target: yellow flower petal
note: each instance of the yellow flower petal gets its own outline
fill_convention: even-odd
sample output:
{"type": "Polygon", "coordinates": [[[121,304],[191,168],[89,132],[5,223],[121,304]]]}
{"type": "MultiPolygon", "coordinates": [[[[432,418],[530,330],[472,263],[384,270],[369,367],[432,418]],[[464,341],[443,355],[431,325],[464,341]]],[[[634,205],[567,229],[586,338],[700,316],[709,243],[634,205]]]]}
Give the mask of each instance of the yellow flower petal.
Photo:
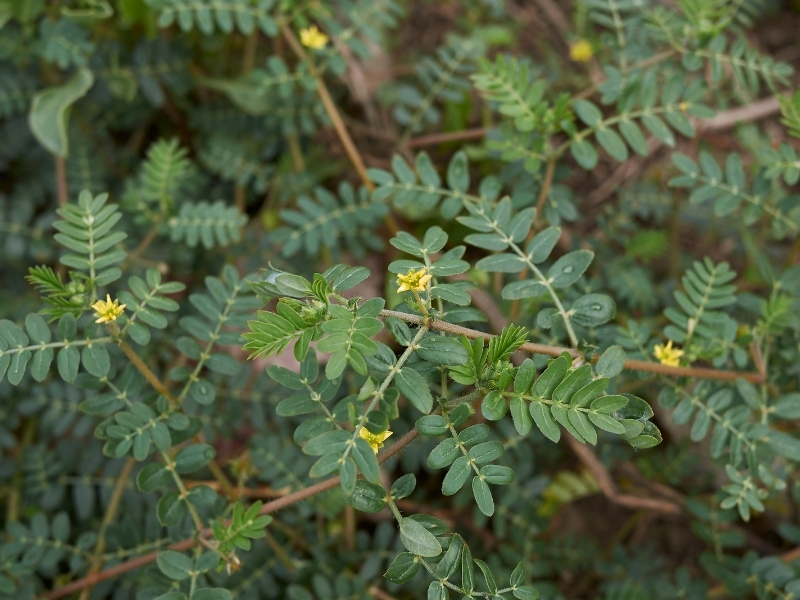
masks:
{"type": "Polygon", "coordinates": [[[416,271],[410,269],[405,275],[401,274],[397,274],[397,282],[399,286],[398,293],[405,291],[414,291],[421,292],[425,291],[428,283],[432,280],[432,275],[427,273],[427,269],[424,267],[416,271]]]}
{"type": "Polygon", "coordinates": [[[377,434],[370,433],[364,426],[359,431],[359,436],[367,442],[372,448],[375,454],[377,454],[379,450],[383,445],[383,442],[394,433],[388,430],[377,434]]]}
{"type": "Polygon", "coordinates": [[[320,49],[325,47],[329,40],[328,36],[320,31],[315,24],[305,29],[301,30],[300,37],[301,44],[306,47],[314,49],[320,49]]]}
{"type": "Polygon", "coordinates": [[[672,344],[672,340],[669,340],[666,345],[655,345],[653,352],[655,357],[662,364],[669,366],[676,367],[680,365],[680,358],[684,356],[684,351],[679,348],[673,348],[672,344]]]}
{"type": "Polygon", "coordinates": [[[586,40],[583,39],[571,45],[569,55],[571,60],[578,62],[587,62],[592,58],[594,51],[590,43],[586,40]]]}
{"type": "Polygon", "coordinates": [[[95,311],[96,323],[105,323],[115,321],[123,312],[126,306],[127,305],[120,305],[117,299],[112,300],[109,293],[105,301],[101,300],[96,301],[92,306],[95,311]]]}

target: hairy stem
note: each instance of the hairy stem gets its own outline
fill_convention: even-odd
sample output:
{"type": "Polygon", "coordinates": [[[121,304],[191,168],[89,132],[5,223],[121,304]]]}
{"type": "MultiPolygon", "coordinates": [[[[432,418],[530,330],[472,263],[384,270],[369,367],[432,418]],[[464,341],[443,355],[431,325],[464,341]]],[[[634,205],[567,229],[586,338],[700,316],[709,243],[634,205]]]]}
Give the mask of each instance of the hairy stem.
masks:
{"type": "MultiPolygon", "coordinates": [[[[673,367],[657,363],[640,360],[628,359],[624,365],[626,369],[679,377],[683,376],[696,377],[703,379],[734,381],[739,377],[753,383],[760,383],[764,380],[761,374],[695,367],[673,367]]],[[[471,339],[483,339],[488,341],[495,337],[494,335],[438,320],[428,320],[428,328],[458,335],[464,335],[471,339]]],[[[566,352],[575,358],[579,355],[577,350],[571,348],[545,345],[527,342],[520,346],[519,350],[534,354],[540,354],[557,357],[566,352]]],[[[424,319],[419,316],[385,309],[380,312],[382,317],[393,316],[413,324],[421,324],[424,319]]],[[[599,358],[595,356],[594,361],[599,358]]]]}

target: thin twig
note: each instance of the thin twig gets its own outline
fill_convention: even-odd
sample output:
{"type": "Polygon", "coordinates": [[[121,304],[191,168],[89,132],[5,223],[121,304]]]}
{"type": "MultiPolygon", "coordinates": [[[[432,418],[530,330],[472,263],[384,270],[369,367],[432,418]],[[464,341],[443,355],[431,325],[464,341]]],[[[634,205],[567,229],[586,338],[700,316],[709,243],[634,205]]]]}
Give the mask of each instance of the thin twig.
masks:
{"type": "Polygon", "coordinates": [[[316,71],[312,61],[308,59],[306,53],[290,28],[286,24],[282,24],[281,29],[283,35],[296,55],[302,60],[306,60],[311,74],[315,78],[318,94],[348,156],[364,185],[371,193],[374,189],[374,185],[368,176],[362,157],[354,144],[322,78],[316,71]]]}
{"type": "Polygon", "coordinates": [[[157,235],[159,230],[159,224],[155,224],[148,232],[133,252],[129,254],[128,259],[130,261],[136,261],[152,243],[157,235]]]}
{"type": "MultiPolygon", "coordinates": [[[[738,377],[754,383],[762,383],[762,376],[758,373],[741,372],[695,367],[673,367],[657,363],[653,363],[641,360],[627,359],[624,365],[626,369],[672,376],[687,376],[708,379],[735,381],[738,377]]],[[[428,320],[428,327],[456,335],[464,335],[471,339],[478,339],[491,340],[494,335],[437,320],[428,320]]],[[[565,352],[576,358],[580,356],[576,349],[526,342],[518,349],[525,352],[557,357],[565,352]]],[[[381,310],[381,317],[394,316],[407,322],[419,325],[426,320],[421,316],[389,310],[381,310]]],[[[599,357],[595,357],[592,361],[596,361],[599,357]]]]}
{"type": "Polygon", "coordinates": [[[234,499],[238,498],[239,495],[237,491],[230,482],[223,470],[216,461],[212,460],[207,466],[217,481],[223,494],[229,498],[234,499]]]}
{"type": "MultiPolygon", "coordinates": [[[[158,393],[166,397],[170,402],[173,407],[177,407],[181,404],[153,372],[124,339],[119,339],[118,344],[134,366],[145,378],[158,393]]],[[[222,470],[216,462],[213,460],[209,462],[209,469],[218,481],[224,493],[230,497],[235,497],[235,491],[222,470]]]]}
{"type": "Polygon", "coordinates": [[[646,510],[671,515],[679,515],[682,511],[681,505],[671,500],[642,497],[620,493],[610,474],[591,449],[571,436],[565,436],[572,450],[589,470],[603,493],[612,503],[636,510],[646,510]]]}
{"type": "MultiPolygon", "coordinates": [[[[105,535],[108,527],[115,519],[118,512],[126,485],[136,463],[135,459],[130,456],[125,462],[121,471],[118,475],[111,497],[102,521],[94,551],[94,558],[87,574],[90,577],[99,572],[103,564],[103,556],[106,546],[106,539],[105,535]]],[[[82,590],[79,600],[87,600],[91,591],[91,585],[82,590]]]]}
{"type": "Polygon", "coordinates": [[[545,14],[548,20],[560,31],[563,39],[566,39],[568,33],[571,28],[569,22],[558,4],[552,0],[537,0],[536,4],[538,5],[545,14]]]}
{"type": "Polygon", "coordinates": [[[780,106],[777,97],[773,96],[764,99],[758,100],[744,106],[720,112],[715,117],[697,122],[696,126],[699,132],[724,130],[733,127],[738,123],[743,122],[750,122],[760,120],[774,115],[780,113],[780,106]]]}
{"type": "MultiPolygon", "coordinates": [[[[537,202],[535,207],[534,224],[540,217],[549,194],[553,179],[556,163],[556,159],[552,159],[548,161],[543,182],[537,202]]],[[[532,227],[528,235],[527,243],[533,236],[535,229],[532,227]]]]}
{"type": "Polygon", "coordinates": [[[124,339],[119,339],[118,345],[137,369],[158,393],[168,398],[173,405],[178,404],[175,398],[138,355],[124,339]]]}
{"type": "MultiPolygon", "coordinates": [[[[85,577],[70,583],[43,595],[47,600],[55,600],[106,580],[114,578],[136,569],[155,562],[160,551],[155,551],[135,558],[95,574],[90,577],[85,577]]],[[[260,514],[270,514],[338,486],[340,477],[336,476],[263,505],[260,514]]],[[[416,429],[412,429],[394,444],[379,454],[378,459],[380,465],[399,452],[419,435],[416,429]]],[[[213,534],[209,527],[199,532],[197,536],[190,537],[173,544],[167,548],[177,551],[184,551],[194,546],[199,538],[208,538],[213,534]]]]}
{"type": "Polygon", "coordinates": [[[247,38],[245,43],[242,60],[242,74],[245,75],[251,71],[254,65],[258,41],[259,32],[256,27],[247,38]]]}
{"type": "Polygon", "coordinates": [[[304,172],[306,169],[305,161],[297,134],[294,132],[285,133],[285,137],[290,150],[290,154],[294,171],[300,173],[304,172]]]}
{"type": "Polygon", "coordinates": [[[462,131],[439,133],[411,138],[406,145],[410,148],[421,147],[435,145],[442,143],[458,141],[463,141],[483,138],[489,130],[486,128],[483,127],[479,128],[467,129],[462,131]]]}
{"type": "MultiPolygon", "coordinates": [[[[68,186],[65,161],[64,157],[59,156],[55,156],[55,174],[58,206],[63,206],[67,204],[69,200],[68,186]]],[[[67,268],[63,263],[59,262],[56,269],[60,278],[66,278],[67,272],[67,268]]]]}
{"type": "MultiPolygon", "coordinates": [[[[241,490],[235,490],[235,498],[261,499],[272,499],[286,496],[289,492],[281,490],[275,490],[267,486],[254,488],[243,487],[241,490]]],[[[216,491],[220,491],[224,488],[218,480],[201,481],[185,481],[185,485],[187,489],[199,486],[206,486],[216,491]]]]}
{"type": "MultiPolygon", "coordinates": [[[[87,576],[58,588],[41,596],[46,599],[53,600],[64,597],[88,587],[93,586],[103,581],[114,578],[136,569],[154,563],[160,550],[136,557],[97,573],[91,577],[87,576]]],[[[191,548],[195,545],[196,541],[193,536],[164,548],[180,552],[191,548]]]]}
{"type": "MultiPolygon", "coordinates": [[[[589,205],[594,206],[604,201],[613,194],[616,193],[625,182],[634,177],[641,171],[645,164],[646,157],[640,156],[633,156],[628,160],[621,164],[597,187],[589,195],[589,205]]],[[[660,144],[659,140],[652,136],[647,139],[647,143],[648,157],[660,144]]]]}
{"type": "Polygon", "coordinates": [[[236,184],[234,188],[234,204],[240,212],[245,213],[246,211],[246,187],[240,184],[236,184]]]}
{"type": "Polygon", "coordinates": [[[59,156],[55,156],[55,168],[56,176],[57,196],[58,204],[62,206],[68,203],[69,198],[68,193],[68,188],[65,161],[64,157],[59,156]]]}
{"type": "Polygon", "coordinates": [[[275,553],[279,560],[290,573],[292,573],[296,570],[295,565],[291,558],[278,541],[267,531],[265,531],[265,540],[270,547],[275,553]]]}
{"type": "Polygon", "coordinates": [[[383,590],[375,586],[371,586],[369,589],[369,593],[373,596],[378,600],[396,600],[395,598],[383,590]]]}
{"type": "MultiPolygon", "coordinates": [[[[533,225],[530,229],[525,241],[525,247],[527,248],[535,234],[537,229],[535,225],[542,213],[549,194],[552,183],[557,160],[556,158],[551,158],[548,162],[546,167],[545,174],[540,192],[535,206],[535,210],[533,220],[533,225]]],[[[517,318],[521,304],[520,299],[515,299],[512,303],[510,314],[512,321],[517,318]]],[[[522,281],[527,276],[528,268],[526,265],[518,275],[518,281],[522,281]]]]}

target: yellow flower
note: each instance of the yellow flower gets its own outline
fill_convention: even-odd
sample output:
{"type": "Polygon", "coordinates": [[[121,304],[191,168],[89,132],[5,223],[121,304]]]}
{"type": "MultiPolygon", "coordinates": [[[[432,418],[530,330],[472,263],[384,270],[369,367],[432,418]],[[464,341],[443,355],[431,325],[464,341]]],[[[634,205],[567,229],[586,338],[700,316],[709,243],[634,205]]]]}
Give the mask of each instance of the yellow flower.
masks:
{"type": "Polygon", "coordinates": [[[359,436],[367,442],[372,448],[376,455],[386,439],[391,436],[393,432],[388,430],[377,434],[373,434],[366,429],[366,427],[362,427],[359,432],[359,436]]]}
{"type": "Polygon", "coordinates": [[[674,367],[680,366],[680,358],[684,355],[684,351],[681,349],[672,347],[672,342],[670,339],[666,345],[667,346],[659,345],[654,346],[654,354],[661,364],[674,367]]]}
{"type": "Polygon", "coordinates": [[[406,291],[414,291],[421,292],[425,291],[428,283],[432,278],[431,274],[426,273],[426,269],[424,267],[417,271],[410,268],[406,275],[397,274],[398,292],[399,293],[406,291]]]}
{"type": "Polygon", "coordinates": [[[93,308],[97,317],[96,323],[103,323],[115,321],[123,312],[126,305],[121,305],[115,298],[112,302],[110,295],[107,294],[107,298],[105,301],[99,300],[92,305],[93,308]]]}
{"type": "Polygon", "coordinates": [[[314,49],[321,49],[325,47],[329,40],[328,36],[319,30],[316,25],[311,25],[311,26],[300,31],[300,39],[303,46],[314,49]]]}
{"type": "Polygon", "coordinates": [[[587,40],[582,39],[571,45],[569,55],[571,60],[579,62],[587,62],[592,58],[594,51],[591,45],[587,40]]]}

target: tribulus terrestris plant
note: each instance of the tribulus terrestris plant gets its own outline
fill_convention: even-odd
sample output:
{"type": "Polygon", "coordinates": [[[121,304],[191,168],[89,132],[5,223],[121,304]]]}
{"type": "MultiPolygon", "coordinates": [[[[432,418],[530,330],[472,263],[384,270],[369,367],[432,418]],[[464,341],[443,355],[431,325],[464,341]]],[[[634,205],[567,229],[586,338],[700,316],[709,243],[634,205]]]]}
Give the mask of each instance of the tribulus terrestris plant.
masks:
{"type": "Polygon", "coordinates": [[[800,480],[800,318],[799,96],[789,61],[797,60],[796,6],[764,0],[632,0],[405,2],[393,0],[0,0],[0,266],[0,416],[2,523],[0,594],[8,598],[149,600],[489,598],[493,599],[800,598],[800,480]]]}

